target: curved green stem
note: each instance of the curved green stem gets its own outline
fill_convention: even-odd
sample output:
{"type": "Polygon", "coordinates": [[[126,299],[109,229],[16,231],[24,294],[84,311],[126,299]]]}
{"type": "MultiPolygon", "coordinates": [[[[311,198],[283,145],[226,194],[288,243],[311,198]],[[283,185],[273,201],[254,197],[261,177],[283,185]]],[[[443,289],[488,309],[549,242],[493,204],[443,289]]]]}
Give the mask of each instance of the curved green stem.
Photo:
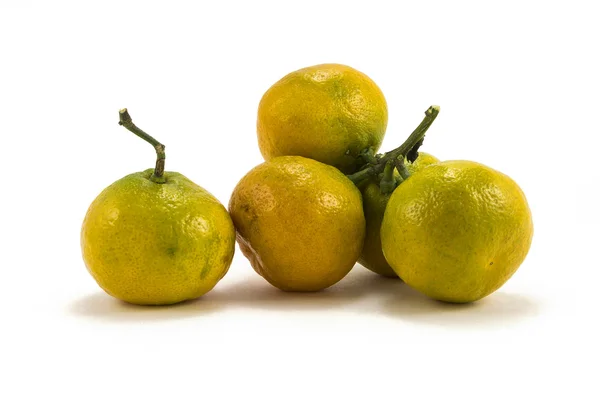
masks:
{"type": "Polygon", "coordinates": [[[363,159],[363,161],[367,164],[376,164],[377,162],[375,155],[375,151],[373,147],[369,147],[361,152],[358,156],[363,159]]]}
{"type": "MultiPolygon", "coordinates": [[[[350,180],[357,185],[363,181],[373,176],[381,173],[384,169],[388,161],[396,161],[399,156],[406,157],[416,145],[420,143],[429,128],[438,115],[440,110],[439,106],[432,106],[425,112],[425,116],[423,120],[402,145],[395,149],[384,154],[382,157],[378,158],[376,164],[372,164],[365,168],[349,176],[350,180]]],[[[404,165],[402,161],[402,166],[404,165]]]]}
{"type": "Polygon", "coordinates": [[[394,175],[394,161],[388,161],[385,166],[383,173],[383,177],[380,183],[380,189],[381,193],[385,194],[389,194],[393,192],[397,185],[396,179],[394,175]]]}
{"type": "Polygon", "coordinates": [[[405,165],[405,159],[403,155],[399,155],[396,161],[395,162],[395,167],[397,170],[403,181],[410,177],[410,174],[408,170],[405,165]]]}
{"type": "Polygon", "coordinates": [[[152,175],[150,179],[154,182],[159,183],[165,183],[164,170],[166,156],[165,153],[165,146],[136,126],[132,121],[127,109],[123,107],[119,112],[120,119],[119,124],[139,137],[151,144],[155,149],[157,156],[154,173],[152,175]]]}

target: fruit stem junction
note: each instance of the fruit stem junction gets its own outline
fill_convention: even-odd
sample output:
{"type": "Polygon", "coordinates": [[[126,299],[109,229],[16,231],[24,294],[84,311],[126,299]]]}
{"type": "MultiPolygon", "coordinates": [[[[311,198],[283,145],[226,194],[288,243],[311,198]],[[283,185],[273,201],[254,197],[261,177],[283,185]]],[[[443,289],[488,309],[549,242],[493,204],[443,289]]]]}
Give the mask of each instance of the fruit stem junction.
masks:
{"type": "Polygon", "coordinates": [[[419,125],[406,140],[402,145],[395,149],[390,151],[379,157],[375,157],[375,163],[369,163],[361,170],[353,174],[348,176],[352,182],[358,185],[365,180],[377,175],[383,172],[387,163],[391,161],[394,166],[398,169],[400,174],[403,179],[407,178],[409,175],[404,165],[404,158],[408,157],[410,158],[416,156],[412,149],[416,146],[418,148],[421,144],[427,131],[439,113],[440,107],[435,105],[428,108],[422,121],[419,125]]]}
{"type": "Polygon", "coordinates": [[[164,175],[164,169],[166,156],[165,153],[165,146],[136,126],[133,122],[126,108],[124,108],[119,111],[119,117],[120,119],[119,124],[149,143],[155,148],[157,156],[154,173],[151,175],[150,180],[156,183],[162,184],[166,182],[164,175]]]}

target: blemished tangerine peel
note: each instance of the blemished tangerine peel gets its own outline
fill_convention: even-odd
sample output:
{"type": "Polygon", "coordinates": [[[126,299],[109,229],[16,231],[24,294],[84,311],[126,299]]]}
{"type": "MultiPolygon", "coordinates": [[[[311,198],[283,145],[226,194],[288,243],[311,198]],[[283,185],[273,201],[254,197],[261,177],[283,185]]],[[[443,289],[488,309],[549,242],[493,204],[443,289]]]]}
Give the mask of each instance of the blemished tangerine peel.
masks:
{"type": "Polygon", "coordinates": [[[388,201],[381,228],[382,247],[386,260],[398,275],[410,286],[432,298],[448,302],[462,303],[476,301],[490,294],[502,286],[516,271],[527,255],[533,236],[533,224],[530,210],[524,194],[517,184],[506,175],[479,163],[457,160],[432,164],[409,178],[397,187],[388,201]]]}
{"type": "Polygon", "coordinates": [[[165,305],[196,298],[210,291],[227,272],[233,258],[235,243],[235,231],[230,217],[225,208],[214,196],[179,173],[173,172],[164,172],[164,146],[134,126],[126,110],[120,112],[122,124],[153,145],[157,152],[156,168],[125,176],[102,191],[89,207],[81,231],[81,246],[86,267],[101,288],[114,297],[130,303],[146,305],[165,305]]]}
{"type": "Polygon", "coordinates": [[[295,156],[280,156],[267,161],[254,168],[240,180],[230,199],[229,210],[237,231],[237,238],[241,251],[250,261],[255,271],[276,287],[286,291],[317,291],[328,287],[338,282],[352,269],[361,251],[365,234],[365,223],[360,192],[351,181],[336,168],[307,158],[295,156]]]}
{"type": "Polygon", "coordinates": [[[346,174],[355,171],[355,160],[363,149],[371,148],[376,152],[381,145],[386,131],[388,116],[386,101],[380,89],[368,76],[348,66],[337,64],[322,64],[301,69],[288,74],[269,88],[260,101],[257,120],[257,132],[259,148],[265,160],[280,156],[301,156],[313,159],[336,167],[346,174]]]}

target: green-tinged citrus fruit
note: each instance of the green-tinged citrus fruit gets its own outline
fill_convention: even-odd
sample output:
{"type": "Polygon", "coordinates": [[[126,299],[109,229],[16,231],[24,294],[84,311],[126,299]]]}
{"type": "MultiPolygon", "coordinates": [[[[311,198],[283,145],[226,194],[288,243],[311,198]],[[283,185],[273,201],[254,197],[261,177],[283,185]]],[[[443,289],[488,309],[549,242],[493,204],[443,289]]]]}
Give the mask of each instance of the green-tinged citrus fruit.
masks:
{"type": "Polygon", "coordinates": [[[432,155],[425,152],[419,152],[417,159],[413,162],[405,161],[408,170],[411,175],[418,172],[430,165],[439,162],[438,158],[432,155]]]}
{"type": "Polygon", "coordinates": [[[81,233],[81,245],[86,266],[96,281],[107,293],[121,300],[136,304],[153,305],[171,304],[199,297],[212,289],[228,270],[234,254],[235,233],[232,222],[225,208],[211,194],[182,175],[175,172],[164,172],[166,183],[156,183],[150,180],[153,169],[142,172],[130,174],[109,186],[93,201],[86,214],[81,233]]]}
{"type": "Polygon", "coordinates": [[[444,161],[427,167],[398,186],[390,198],[385,212],[381,229],[382,248],[387,262],[408,285],[435,299],[444,301],[461,303],[474,301],[483,298],[501,287],[516,271],[527,255],[533,237],[533,225],[530,210],[524,194],[516,183],[506,175],[481,164],[468,161],[444,161]]]}
{"type": "Polygon", "coordinates": [[[109,294],[126,302],[145,305],[165,305],[196,298],[211,290],[227,272],[233,258],[235,243],[235,231],[230,217],[224,206],[211,194],[179,173],[164,171],[165,159],[165,146],[133,124],[126,108],[119,111],[121,125],[152,145],[157,152],[156,168],[125,176],[104,189],[88,208],[81,231],[81,246],[84,260],[87,268],[98,284],[109,294]]]}
{"type": "Polygon", "coordinates": [[[274,84],[264,95],[259,105],[257,124],[258,143],[262,154],[266,160],[280,156],[295,155],[310,158],[334,166],[346,173],[355,171],[355,159],[362,150],[371,147],[376,153],[382,142],[386,129],[388,116],[385,98],[376,84],[364,74],[350,67],[338,64],[322,64],[293,71],[274,84]]]}
{"type": "MultiPolygon", "coordinates": [[[[397,275],[388,264],[382,252],[380,232],[381,225],[390,194],[382,193],[380,190],[379,184],[376,180],[372,180],[362,189],[363,205],[366,222],[366,232],[365,241],[361,255],[358,262],[364,266],[374,272],[387,277],[397,277],[397,275]]],[[[427,166],[440,161],[432,155],[422,152],[413,163],[407,161],[406,166],[411,174],[418,172],[427,166]]],[[[394,174],[398,175],[397,170],[394,174]]]]}
{"type": "Polygon", "coordinates": [[[306,158],[294,156],[277,157],[257,166],[244,176],[234,190],[228,207],[237,231],[237,239],[241,249],[256,271],[274,286],[287,291],[316,291],[329,287],[343,278],[353,267],[361,251],[365,233],[365,223],[360,192],[347,177],[334,167],[306,158]]]}

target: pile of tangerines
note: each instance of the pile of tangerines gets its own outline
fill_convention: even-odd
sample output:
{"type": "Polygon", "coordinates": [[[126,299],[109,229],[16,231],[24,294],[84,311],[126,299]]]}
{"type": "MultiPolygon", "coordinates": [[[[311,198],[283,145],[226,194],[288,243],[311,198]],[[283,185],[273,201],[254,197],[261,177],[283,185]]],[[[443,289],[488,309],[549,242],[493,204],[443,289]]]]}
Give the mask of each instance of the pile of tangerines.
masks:
{"type": "Polygon", "coordinates": [[[533,236],[533,223],[525,195],[511,178],[482,164],[464,160],[439,161],[435,156],[419,151],[427,131],[439,113],[439,107],[431,105],[421,123],[396,150],[378,153],[386,132],[388,112],[383,92],[368,76],[350,67],[337,64],[324,64],[297,70],[280,79],[264,94],[259,105],[257,125],[258,146],[265,160],[246,174],[233,190],[228,210],[210,193],[179,173],[165,171],[165,146],[136,126],[125,108],[120,111],[120,124],[154,146],[158,157],[154,168],[125,176],[106,188],[90,205],[81,230],[81,245],[86,266],[99,285],[110,295],[133,304],[162,305],[197,298],[211,290],[230,268],[236,242],[257,273],[274,286],[285,291],[320,291],[342,280],[357,262],[380,275],[397,278],[433,299],[461,304],[481,299],[498,289],[513,275],[527,255],[533,236]]]}

